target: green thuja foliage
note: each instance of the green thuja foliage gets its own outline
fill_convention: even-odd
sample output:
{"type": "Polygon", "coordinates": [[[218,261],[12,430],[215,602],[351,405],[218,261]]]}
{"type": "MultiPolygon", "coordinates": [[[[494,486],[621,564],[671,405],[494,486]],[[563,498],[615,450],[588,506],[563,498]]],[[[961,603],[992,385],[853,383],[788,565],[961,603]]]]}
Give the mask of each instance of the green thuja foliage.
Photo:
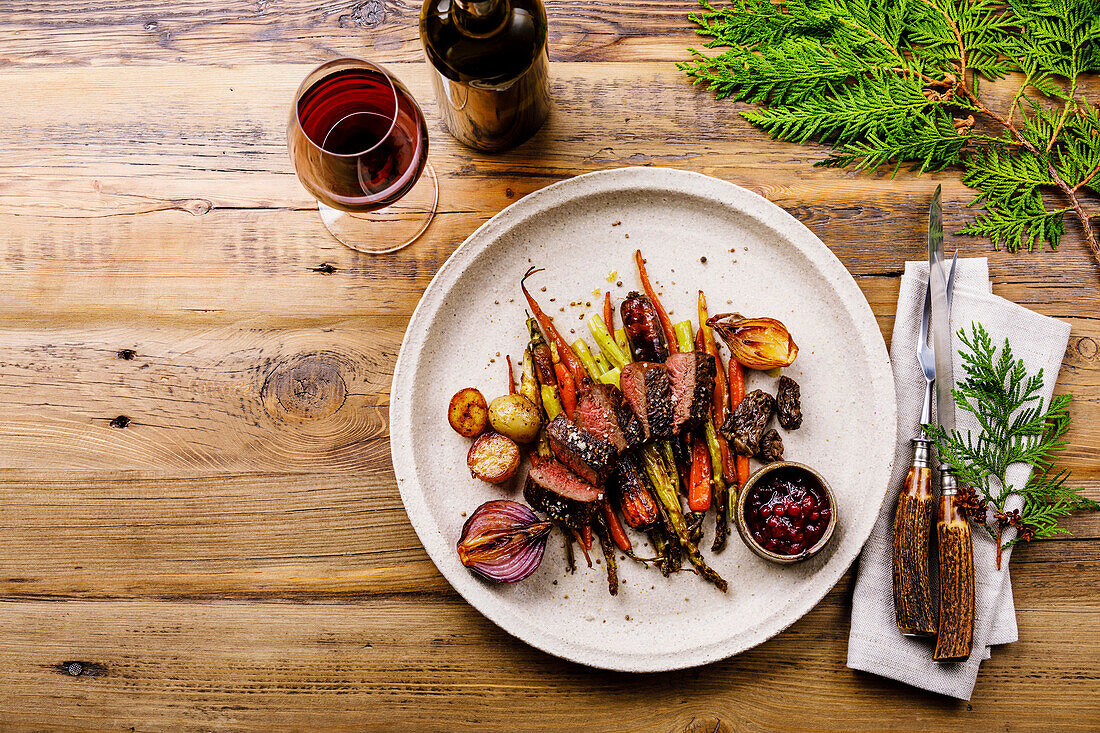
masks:
{"type": "Polygon", "coordinates": [[[690,48],[692,59],[678,65],[694,80],[724,98],[760,104],[742,115],[774,138],[797,142],[817,141],[831,145],[835,151],[817,165],[865,170],[906,166],[917,172],[962,166],[964,183],[979,191],[972,204],[980,213],[961,233],[989,237],[995,247],[1058,247],[1067,213],[1077,218],[1099,262],[1100,247],[1092,221],[1100,212],[1086,210],[1082,193],[1100,194],[1100,108],[1081,96],[1079,86],[1085,75],[1100,72],[1100,0],[734,0],[720,5],[701,0],[702,10],[689,16],[709,49],[723,49],[719,55],[690,48]],[[996,104],[983,96],[980,83],[1010,76],[1018,82],[1015,95],[996,104]]]}

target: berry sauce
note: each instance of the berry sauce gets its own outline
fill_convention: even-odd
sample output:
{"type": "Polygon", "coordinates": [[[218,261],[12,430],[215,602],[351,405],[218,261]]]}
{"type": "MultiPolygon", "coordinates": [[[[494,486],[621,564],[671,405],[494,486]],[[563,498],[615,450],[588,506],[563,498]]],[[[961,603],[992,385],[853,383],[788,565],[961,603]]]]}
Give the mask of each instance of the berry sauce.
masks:
{"type": "Polygon", "coordinates": [[[832,513],[827,494],[814,475],[796,467],[783,467],[764,476],[751,489],[744,506],[746,524],[754,540],[762,547],[776,554],[792,556],[798,555],[813,547],[823,536],[829,524],[832,513]]]}

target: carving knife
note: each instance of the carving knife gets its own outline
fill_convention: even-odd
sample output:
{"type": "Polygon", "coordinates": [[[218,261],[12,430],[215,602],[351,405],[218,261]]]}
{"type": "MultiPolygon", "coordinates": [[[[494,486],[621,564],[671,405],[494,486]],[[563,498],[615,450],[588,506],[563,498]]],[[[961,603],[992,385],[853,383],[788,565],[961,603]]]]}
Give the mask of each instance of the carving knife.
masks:
{"type": "MultiPolygon", "coordinates": [[[[929,551],[934,501],[931,478],[931,442],[922,428],[918,436],[913,438],[913,459],[896,506],[892,539],[893,561],[893,595],[896,623],[902,633],[908,636],[933,636],[936,632],[935,601],[931,593],[929,551]]],[[[928,339],[932,305],[931,288],[932,280],[930,276],[925,292],[922,316],[916,347],[916,356],[924,374],[926,386],[920,425],[931,424],[933,392],[936,375],[935,355],[928,339]]],[[[928,233],[928,247],[930,267],[934,250],[942,249],[942,218],[940,206],[941,188],[937,187],[930,207],[928,233]]]]}
{"type": "MultiPolygon", "coordinates": [[[[938,629],[933,657],[936,662],[955,662],[967,659],[971,653],[974,617],[974,579],[972,537],[969,523],[957,505],[957,475],[940,460],[941,489],[936,526],[937,537],[938,601],[938,629]]],[[[951,262],[950,274],[945,267],[940,224],[939,236],[934,248],[930,229],[929,270],[929,285],[931,297],[932,332],[936,371],[935,385],[937,416],[940,427],[949,435],[955,430],[955,413],[953,367],[954,351],[950,315],[956,259],[951,262]]]]}

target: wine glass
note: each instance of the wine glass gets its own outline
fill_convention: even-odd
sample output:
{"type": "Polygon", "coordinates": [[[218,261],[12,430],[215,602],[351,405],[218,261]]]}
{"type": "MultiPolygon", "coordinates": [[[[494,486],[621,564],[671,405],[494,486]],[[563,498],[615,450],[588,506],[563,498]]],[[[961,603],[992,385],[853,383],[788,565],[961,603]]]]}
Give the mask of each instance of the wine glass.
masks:
{"type": "Polygon", "coordinates": [[[325,62],[309,73],[298,89],[288,125],[288,148],[298,179],[317,200],[321,219],[331,234],[345,245],[361,252],[377,254],[394,252],[412,243],[424,232],[435,214],[438,198],[438,183],[428,158],[428,134],[422,111],[405,86],[381,67],[366,60],[347,57],[325,62]]]}

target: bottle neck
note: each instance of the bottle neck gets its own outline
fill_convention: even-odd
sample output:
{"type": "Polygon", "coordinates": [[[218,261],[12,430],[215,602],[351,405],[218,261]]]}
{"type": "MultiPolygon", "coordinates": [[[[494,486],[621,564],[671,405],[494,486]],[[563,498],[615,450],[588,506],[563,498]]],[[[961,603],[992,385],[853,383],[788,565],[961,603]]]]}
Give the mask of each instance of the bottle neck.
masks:
{"type": "Polygon", "coordinates": [[[454,7],[454,16],[457,27],[465,34],[475,37],[485,37],[491,35],[500,29],[507,18],[510,7],[510,0],[452,0],[454,7]]]}

